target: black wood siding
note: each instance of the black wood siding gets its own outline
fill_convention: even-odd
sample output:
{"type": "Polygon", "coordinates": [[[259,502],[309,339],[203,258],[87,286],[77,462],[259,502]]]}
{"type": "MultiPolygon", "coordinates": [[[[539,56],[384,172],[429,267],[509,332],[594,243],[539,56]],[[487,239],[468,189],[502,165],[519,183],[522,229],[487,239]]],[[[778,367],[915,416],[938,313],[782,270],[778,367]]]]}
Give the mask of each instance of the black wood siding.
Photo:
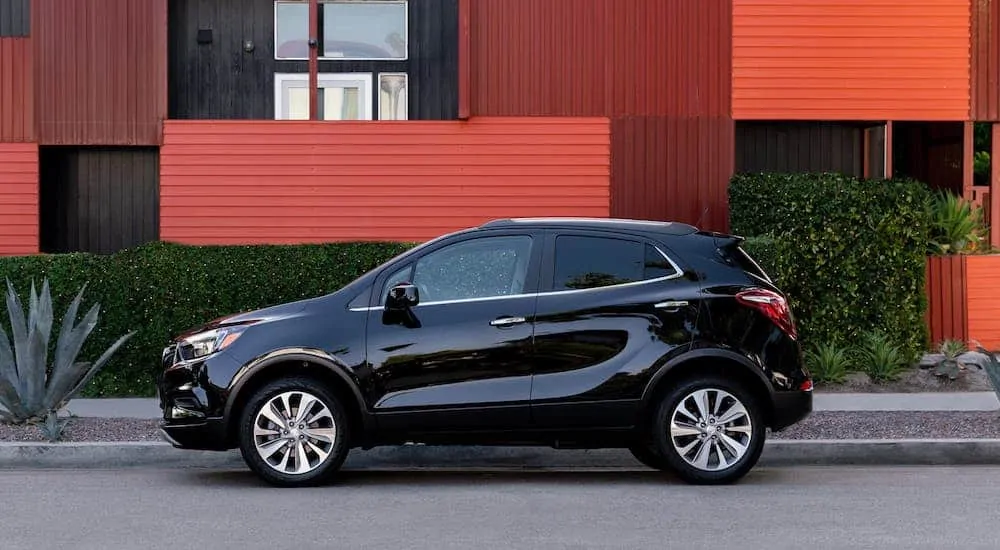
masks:
{"type": "Polygon", "coordinates": [[[157,240],[159,232],[159,150],[154,147],[115,147],[111,148],[41,147],[40,152],[41,247],[43,252],[87,252],[104,254],[157,240]]]}
{"type": "MultiPolygon", "coordinates": [[[[282,61],[274,59],[274,0],[171,0],[169,10],[169,119],[274,119],[274,73],[308,72],[307,61],[282,61]],[[198,29],[212,29],[212,44],[198,45],[197,38],[198,29]],[[243,46],[245,41],[253,41],[254,51],[246,53],[243,46]]],[[[449,120],[458,118],[458,0],[409,0],[409,59],[404,61],[320,61],[320,72],[369,72],[373,74],[373,94],[377,93],[377,72],[408,72],[409,118],[413,120],[449,120]]],[[[377,101],[373,100],[373,109],[377,114],[377,101]]]]}
{"type": "Polygon", "coordinates": [[[30,0],[0,0],[0,37],[25,37],[30,35],[30,0]]]}
{"type": "Polygon", "coordinates": [[[754,122],[736,122],[735,166],[736,172],[838,172],[858,177],[863,177],[864,159],[864,149],[863,126],[849,123],[821,122],[754,122]]]}

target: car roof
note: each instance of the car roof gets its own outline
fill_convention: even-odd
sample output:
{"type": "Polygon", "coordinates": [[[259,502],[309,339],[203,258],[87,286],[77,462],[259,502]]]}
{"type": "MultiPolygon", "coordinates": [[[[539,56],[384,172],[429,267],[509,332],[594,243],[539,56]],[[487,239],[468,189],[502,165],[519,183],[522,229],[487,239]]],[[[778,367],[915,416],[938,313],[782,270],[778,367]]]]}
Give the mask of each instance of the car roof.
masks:
{"type": "Polygon", "coordinates": [[[525,218],[509,218],[493,220],[480,226],[480,228],[495,228],[524,226],[578,229],[594,229],[648,232],[671,235],[688,235],[699,231],[694,226],[678,222],[616,218],[568,217],[527,217],[525,218]]]}

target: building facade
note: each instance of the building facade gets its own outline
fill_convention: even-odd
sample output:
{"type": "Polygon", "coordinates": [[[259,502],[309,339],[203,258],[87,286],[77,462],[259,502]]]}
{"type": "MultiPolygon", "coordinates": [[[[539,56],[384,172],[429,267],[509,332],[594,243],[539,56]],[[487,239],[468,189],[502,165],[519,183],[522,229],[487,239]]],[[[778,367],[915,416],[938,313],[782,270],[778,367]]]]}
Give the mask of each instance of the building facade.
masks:
{"type": "Polygon", "coordinates": [[[0,0],[0,254],[82,251],[104,253],[158,239],[194,243],[282,243],[380,239],[418,240],[495,217],[546,215],[612,216],[678,220],[717,230],[727,230],[727,185],[734,171],[834,170],[861,176],[908,175],[961,192],[1000,215],[999,194],[989,192],[998,169],[978,178],[973,169],[974,123],[999,121],[1000,11],[993,0],[850,1],[730,0],[31,0],[0,0]]]}

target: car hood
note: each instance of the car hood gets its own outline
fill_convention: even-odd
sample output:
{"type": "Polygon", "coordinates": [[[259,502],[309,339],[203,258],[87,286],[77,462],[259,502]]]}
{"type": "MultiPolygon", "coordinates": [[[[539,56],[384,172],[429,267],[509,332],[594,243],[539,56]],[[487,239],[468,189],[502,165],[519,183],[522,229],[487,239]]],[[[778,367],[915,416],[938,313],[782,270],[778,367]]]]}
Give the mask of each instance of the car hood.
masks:
{"type": "Polygon", "coordinates": [[[311,304],[315,302],[320,298],[309,299],[277,305],[252,311],[224,316],[210,321],[177,335],[175,339],[179,340],[195,334],[228,326],[262,322],[270,322],[295,316],[303,311],[311,304]]]}

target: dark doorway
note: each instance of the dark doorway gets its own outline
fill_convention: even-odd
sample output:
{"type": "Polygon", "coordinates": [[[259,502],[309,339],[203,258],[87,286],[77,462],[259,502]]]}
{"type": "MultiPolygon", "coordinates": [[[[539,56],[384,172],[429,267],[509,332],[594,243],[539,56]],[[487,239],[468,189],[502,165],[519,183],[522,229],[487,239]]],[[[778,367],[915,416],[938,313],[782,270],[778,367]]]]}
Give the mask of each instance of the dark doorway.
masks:
{"type": "Polygon", "coordinates": [[[963,157],[963,122],[893,122],[893,176],[911,178],[924,182],[934,189],[945,189],[960,195],[963,189],[962,161],[963,157]]]}
{"type": "Polygon", "coordinates": [[[106,254],[159,239],[159,152],[157,147],[40,147],[40,200],[41,250],[47,253],[83,252],[106,254]]]}

